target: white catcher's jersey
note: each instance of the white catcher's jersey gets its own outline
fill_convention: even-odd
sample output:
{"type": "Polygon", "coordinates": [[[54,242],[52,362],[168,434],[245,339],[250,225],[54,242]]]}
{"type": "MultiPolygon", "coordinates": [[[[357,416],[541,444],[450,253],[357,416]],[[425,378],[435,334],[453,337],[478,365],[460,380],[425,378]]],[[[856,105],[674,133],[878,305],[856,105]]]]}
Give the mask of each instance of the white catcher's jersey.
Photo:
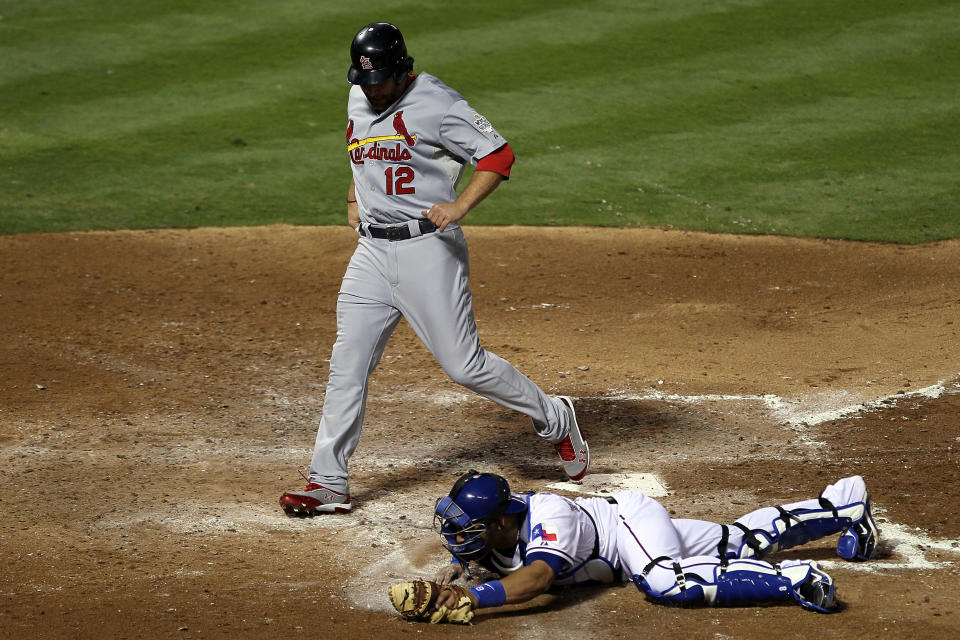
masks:
{"type": "Polygon", "coordinates": [[[436,203],[455,201],[457,185],[467,162],[475,165],[478,160],[502,147],[506,142],[486,119],[473,109],[460,94],[430,74],[419,73],[403,95],[380,115],[373,111],[360,86],[351,87],[348,101],[347,150],[350,158],[361,222],[371,224],[396,224],[419,218],[436,203]]]}
{"type": "Polygon", "coordinates": [[[556,570],[555,585],[576,584],[591,582],[611,583],[618,579],[619,559],[617,548],[617,506],[602,498],[577,498],[572,500],[549,492],[542,492],[524,496],[528,503],[527,517],[520,529],[520,537],[511,558],[493,550],[490,556],[492,568],[503,574],[510,573],[537,559],[543,560],[556,570]]]}

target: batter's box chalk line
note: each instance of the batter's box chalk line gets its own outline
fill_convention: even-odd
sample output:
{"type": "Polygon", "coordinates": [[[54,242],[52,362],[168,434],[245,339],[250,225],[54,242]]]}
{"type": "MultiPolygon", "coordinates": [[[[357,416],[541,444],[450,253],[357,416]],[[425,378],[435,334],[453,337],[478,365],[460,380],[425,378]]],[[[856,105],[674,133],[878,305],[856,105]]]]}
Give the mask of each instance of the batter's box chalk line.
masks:
{"type": "Polygon", "coordinates": [[[884,511],[874,506],[873,511],[880,533],[880,549],[889,553],[888,558],[866,562],[850,562],[839,560],[824,561],[820,563],[825,568],[847,569],[861,572],[876,573],[886,570],[912,570],[941,569],[955,566],[953,561],[932,561],[927,559],[926,552],[937,551],[960,555],[960,540],[932,539],[922,529],[896,523],[877,517],[877,513],[884,511]]]}
{"type": "Polygon", "coordinates": [[[622,393],[597,399],[645,401],[658,401],[682,405],[698,405],[721,402],[741,403],[746,402],[759,403],[766,408],[772,419],[781,424],[797,429],[801,429],[875,409],[890,408],[905,400],[920,398],[936,399],[946,394],[958,393],[960,385],[955,382],[941,381],[933,385],[906,393],[900,393],[863,402],[850,402],[853,395],[847,391],[829,392],[804,396],[790,401],[773,394],[756,395],[714,394],[687,395],[663,392],[654,390],[641,394],[630,394],[622,393]]]}

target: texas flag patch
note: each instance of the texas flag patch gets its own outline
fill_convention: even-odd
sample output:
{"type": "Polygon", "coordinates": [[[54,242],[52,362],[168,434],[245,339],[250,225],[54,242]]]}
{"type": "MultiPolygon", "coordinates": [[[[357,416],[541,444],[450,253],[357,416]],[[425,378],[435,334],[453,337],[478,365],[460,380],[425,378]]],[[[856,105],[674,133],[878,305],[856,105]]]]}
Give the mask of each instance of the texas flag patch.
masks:
{"type": "Polygon", "coordinates": [[[557,529],[553,526],[549,524],[544,524],[542,523],[537,525],[532,529],[531,536],[531,543],[538,538],[545,542],[557,542],[557,529]]]}

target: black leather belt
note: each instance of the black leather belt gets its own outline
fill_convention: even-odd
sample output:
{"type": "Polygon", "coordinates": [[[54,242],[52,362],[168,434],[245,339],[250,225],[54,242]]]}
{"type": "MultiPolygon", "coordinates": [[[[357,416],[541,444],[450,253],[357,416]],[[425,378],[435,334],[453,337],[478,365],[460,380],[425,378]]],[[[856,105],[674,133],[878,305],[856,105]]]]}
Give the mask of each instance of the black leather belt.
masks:
{"type": "MultiPolygon", "coordinates": [[[[363,223],[359,225],[359,233],[364,236],[392,241],[397,241],[410,239],[418,236],[411,233],[409,225],[404,223],[388,226],[374,226],[363,223]]],[[[436,232],[437,228],[429,219],[422,218],[417,221],[419,226],[420,235],[436,232]]]]}

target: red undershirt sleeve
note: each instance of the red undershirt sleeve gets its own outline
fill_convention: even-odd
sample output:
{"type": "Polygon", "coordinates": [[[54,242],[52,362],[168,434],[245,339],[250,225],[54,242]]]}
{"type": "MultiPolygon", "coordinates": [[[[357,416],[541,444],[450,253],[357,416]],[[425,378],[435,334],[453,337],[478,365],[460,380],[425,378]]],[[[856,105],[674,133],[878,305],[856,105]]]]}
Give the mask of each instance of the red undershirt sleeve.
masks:
{"type": "Polygon", "coordinates": [[[477,162],[476,169],[479,170],[495,172],[501,175],[506,179],[509,179],[510,170],[515,160],[514,154],[508,143],[506,143],[495,151],[482,158],[477,162]]]}

